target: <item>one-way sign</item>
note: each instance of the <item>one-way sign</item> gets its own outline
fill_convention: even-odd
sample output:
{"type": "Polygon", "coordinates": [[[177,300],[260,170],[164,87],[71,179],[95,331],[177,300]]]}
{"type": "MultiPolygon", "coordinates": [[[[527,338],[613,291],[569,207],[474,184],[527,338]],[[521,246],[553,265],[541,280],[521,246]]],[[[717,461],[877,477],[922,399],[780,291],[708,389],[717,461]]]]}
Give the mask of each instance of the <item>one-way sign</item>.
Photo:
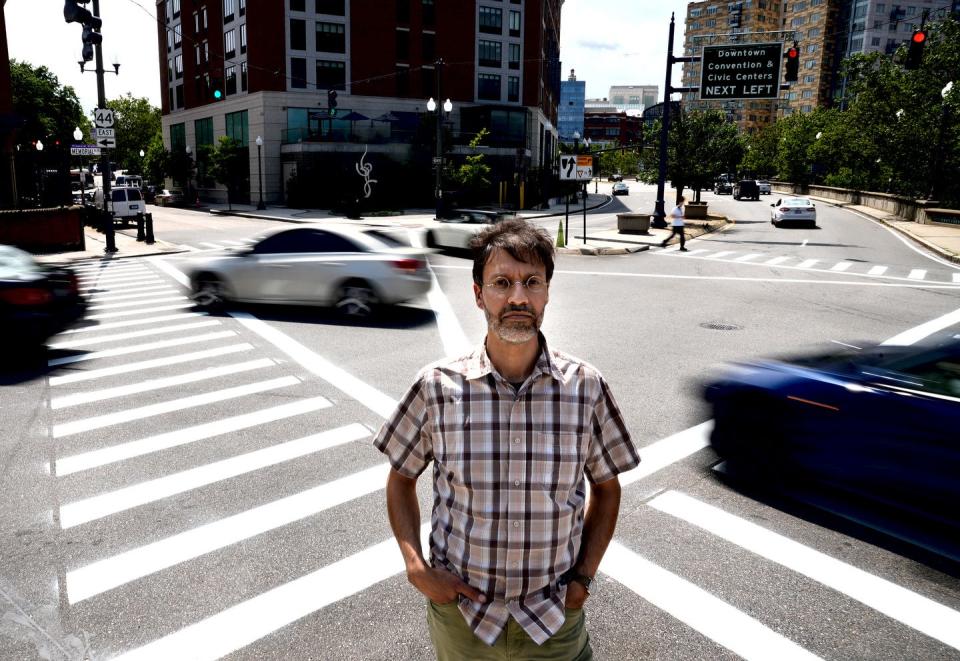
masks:
{"type": "Polygon", "coordinates": [[[96,146],[102,148],[107,148],[112,149],[116,147],[116,141],[115,137],[98,137],[96,140],[96,146]]]}

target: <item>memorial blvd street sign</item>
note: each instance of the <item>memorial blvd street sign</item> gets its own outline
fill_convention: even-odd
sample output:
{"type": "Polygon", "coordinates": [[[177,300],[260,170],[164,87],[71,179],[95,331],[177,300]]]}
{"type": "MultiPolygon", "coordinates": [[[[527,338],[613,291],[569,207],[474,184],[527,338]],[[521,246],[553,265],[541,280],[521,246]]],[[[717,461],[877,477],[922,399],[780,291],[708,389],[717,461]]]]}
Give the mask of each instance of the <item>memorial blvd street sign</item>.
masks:
{"type": "Polygon", "coordinates": [[[700,96],[700,100],[755,99],[776,99],[779,95],[781,62],[783,45],[779,43],[720,46],[704,46],[701,64],[702,70],[700,96]]]}
{"type": "Polygon", "coordinates": [[[77,144],[72,144],[70,150],[71,155],[78,156],[101,156],[101,150],[97,145],[77,144]]]}

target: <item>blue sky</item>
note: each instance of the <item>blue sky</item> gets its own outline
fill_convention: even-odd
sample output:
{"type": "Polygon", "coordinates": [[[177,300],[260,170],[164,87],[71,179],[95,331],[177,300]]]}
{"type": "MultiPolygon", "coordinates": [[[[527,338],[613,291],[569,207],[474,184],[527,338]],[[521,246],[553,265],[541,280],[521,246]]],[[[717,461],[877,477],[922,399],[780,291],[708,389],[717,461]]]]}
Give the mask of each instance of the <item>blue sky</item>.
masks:
{"type": "MultiPolygon", "coordinates": [[[[686,1],[672,0],[565,0],[562,11],[561,50],[562,78],[566,78],[571,68],[576,69],[578,79],[585,80],[588,97],[606,97],[611,84],[657,84],[662,98],[668,28],[671,10],[678,16],[675,53],[681,55],[686,1]]],[[[48,66],[63,83],[74,87],[85,110],[96,106],[96,77],[91,73],[81,74],[77,62],[80,58],[81,30],[80,25],[63,23],[61,0],[7,0],[5,7],[9,53],[10,57],[48,66]]],[[[108,99],[127,93],[148,98],[157,106],[160,102],[160,93],[154,0],[100,0],[103,21],[104,55],[107,69],[113,61],[121,64],[119,76],[107,74],[105,85],[108,99]]],[[[680,85],[680,64],[674,67],[674,85],[680,85]]]]}

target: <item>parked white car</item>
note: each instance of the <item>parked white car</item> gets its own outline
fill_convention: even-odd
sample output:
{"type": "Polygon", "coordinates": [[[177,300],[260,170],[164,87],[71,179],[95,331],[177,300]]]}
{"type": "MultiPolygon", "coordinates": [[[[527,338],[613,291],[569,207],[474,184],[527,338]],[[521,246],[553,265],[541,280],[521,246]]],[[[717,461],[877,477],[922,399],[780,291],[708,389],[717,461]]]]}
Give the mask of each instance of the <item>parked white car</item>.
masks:
{"type": "Polygon", "coordinates": [[[346,315],[354,317],[370,316],[378,304],[396,304],[425,295],[431,286],[431,277],[423,250],[406,245],[382,230],[362,226],[342,225],[304,226],[276,231],[261,236],[250,246],[212,255],[191,262],[188,271],[194,302],[201,307],[218,307],[232,301],[238,302],[333,306],[346,315]]]}
{"type": "Polygon", "coordinates": [[[471,239],[491,224],[515,217],[513,213],[490,210],[467,210],[457,210],[455,217],[436,221],[429,225],[426,231],[426,245],[430,247],[449,248],[459,250],[468,250],[471,239]]]}
{"type": "Polygon", "coordinates": [[[815,205],[811,199],[798,197],[796,198],[787,198],[779,200],[775,203],[771,204],[772,209],[771,214],[771,221],[774,226],[779,226],[785,223],[802,223],[816,226],[817,218],[815,205]]]}

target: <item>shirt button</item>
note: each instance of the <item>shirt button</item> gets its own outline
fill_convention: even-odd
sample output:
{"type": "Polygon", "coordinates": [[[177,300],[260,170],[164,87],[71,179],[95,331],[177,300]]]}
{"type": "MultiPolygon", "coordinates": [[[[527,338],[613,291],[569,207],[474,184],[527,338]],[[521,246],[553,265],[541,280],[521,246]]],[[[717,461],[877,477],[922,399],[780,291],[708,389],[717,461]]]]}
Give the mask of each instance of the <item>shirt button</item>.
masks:
{"type": "Polygon", "coordinates": [[[513,524],[514,527],[517,528],[521,525],[520,524],[519,521],[515,521],[513,524]]]}
{"type": "Polygon", "coordinates": [[[519,480],[515,480],[514,483],[515,486],[520,486],[520,482],[519,480]]]}
{"type": "Polygon", "coordinates": [[[520,439],[519,438],[515,438],[514,441],[515,444],[519,444],[520,443],[520,439]]]}

